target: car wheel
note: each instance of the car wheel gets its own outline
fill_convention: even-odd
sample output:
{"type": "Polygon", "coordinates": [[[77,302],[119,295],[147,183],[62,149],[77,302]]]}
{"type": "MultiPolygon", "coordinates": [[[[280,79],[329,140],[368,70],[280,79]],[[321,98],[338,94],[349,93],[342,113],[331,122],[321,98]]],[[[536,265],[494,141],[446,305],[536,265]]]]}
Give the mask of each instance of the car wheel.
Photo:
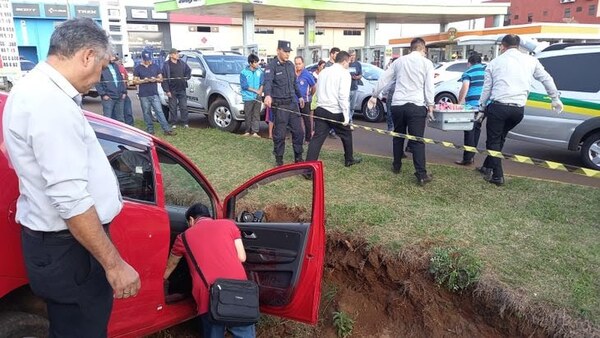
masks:
{"type": "Polygon", "coordinates": [[[7,92],[10,92],[12,90],[13,86],[12,82],[8,81],[10,82],[7,82],[7,84],[6,88],[7,92]]]}
{"type": "Polygon", "coordinates": [[[581,148],[581,157],[584,165],[588,167],[596,170],[600,170],[600,132],[597,132],[586,138],[581,148]]]}
{"type": "Polygon", "coordinates": [[[46,318],[33,314],[21,312],[2,312],[0,315],[0,337],[32,337],[43,338],[48,337],[49,322],[46,318]]]}
{"type": "Polygon", "coordinates": [[[384,120],[385,120],[385,109],[383,104],[381,100],[378,99],[376,105],[374,109],[370,110],[367,108],[367,104],[368,100],[365,100],[365,102],[363,102],[361,111],[363,116],[364,120],[368,122],[380,122],[384,120]]]}
{"type": "Polygon", "coordinates": [[[447,93],[439,93],[435,98],[435,102],[438,103],[444,103],[453,104],[457,103],[457,99],[453,94],[447,93]]]}
{"type": "Polygon", "coordinates": [[[233,132],[237,131],[241,124],[240,121],[235,120],[231,111],[229,105],[225,99],[219,98],[213,102],[209,108],[209,123],[211,127],[219,129],[223,131],[229,132],[233,132]]]}

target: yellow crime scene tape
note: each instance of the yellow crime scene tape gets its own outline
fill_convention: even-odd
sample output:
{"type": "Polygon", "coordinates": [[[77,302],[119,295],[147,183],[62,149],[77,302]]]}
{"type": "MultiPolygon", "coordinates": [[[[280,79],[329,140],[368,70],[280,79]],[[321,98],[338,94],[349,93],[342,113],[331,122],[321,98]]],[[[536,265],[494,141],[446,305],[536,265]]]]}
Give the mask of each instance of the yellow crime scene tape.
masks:
{"type": "MultiPolygon", "coordinates": [[[[363,129],[367,131],[424,143],[438,145],[446,148],[450,148],[494,157],[509,160],[514,162],[527,164],[554,170],[564,171],[588,177],[596,178],[600,178],[600,171],[592,169],[575,166],[536,158],[527,156],[519,155],[484,149],[479,149],[475,147],[463,145],[459,145],[446,141],[440,141],[428,138],[405,134],[352,123],[351,127],[363,129]]],[[[313,118],[342,125],[342,122],[313,115],[313,118]]],[[[277,107],[276,109],[287,111],[302,116],[311,116],[297,111],[277,107]]],[[[162,78],[162,80],[174,80],[179,79],[188,80],[183,77],[174,77],[172,78],[162,78]]],[[[263,103],[263,101],[255,99],[255,101],[263,103]]],[[[112,81],[98,81],[101,82],[114,82],[112,81]]],[[[309,101],[304,104],[310,104],[309,101]]],[[[124,80],[122,82],[129,82],[124,80]]]]}

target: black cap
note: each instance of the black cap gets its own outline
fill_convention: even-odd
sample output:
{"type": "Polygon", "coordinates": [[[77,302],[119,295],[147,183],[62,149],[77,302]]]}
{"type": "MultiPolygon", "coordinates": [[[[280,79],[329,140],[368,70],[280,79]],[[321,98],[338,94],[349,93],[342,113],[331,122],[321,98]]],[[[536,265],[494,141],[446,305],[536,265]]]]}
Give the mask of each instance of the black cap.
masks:
{"type": "Polygon", "coordinates": [[[289,41],[282,40],[278,40],[278,49],[282,49],[283,51],[288,52],[292,51],[291,44],[289,41]]]}

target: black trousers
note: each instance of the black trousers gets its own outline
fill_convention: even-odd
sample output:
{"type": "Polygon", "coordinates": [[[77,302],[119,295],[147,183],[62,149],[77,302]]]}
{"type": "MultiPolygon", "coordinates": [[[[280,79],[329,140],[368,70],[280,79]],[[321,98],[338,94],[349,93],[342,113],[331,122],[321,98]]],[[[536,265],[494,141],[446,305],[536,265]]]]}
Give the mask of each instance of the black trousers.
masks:
{"type": "Polygon", "coordinates": [[[281,157],[284,155],[285,147],[285,139],[288,126],[289,126],[292,136],[292,141],[295,159],[301,158],[303,151],[303,139],[304,135],[302,129],[300,116],[296,113],[292,112],[298,112],[298,104],[294,102],[291,102],[287,104],[281,104],[273,103],[272,109],[274,120],[273,140],[274,146],[274,150],[273,152],[276,157],[281,157]]]}
{"type": "Polygon", "coordinates": [[[305,102],[304,109],[299,107],[300,111],[303,115],[302,114],[302,118],[304,125],[304,139],[307,143],[311,140],[312,134],[312,125],[310,117],[310,102],[306,103],[305,102]]]}
{"type": "MultiPolygon", "coordinates": [[[[477,147],[479,141],[481,130],[481,122],[475,121],[474,124],[473,129],[468,131],[464,131],[464,145],[468,146],[477,147]]],[[[471,161],[474,157],[476,153],[472,152],[464,151],[463,154],[463,161],[466,162],[471,161]]]]}
{"type": "MultiPolygon", "coordinates": [[[[486,147],[489,150],[502,151],[508,132],[522,121],[524,113],[524,107],[511,106],[503,105],[495,103],[491,103],[487,108],[486,113],[487,120],[486,129],[487,134],[486,147]]],[[[490,156],[487,156],[483,166],[492,169],[492,176],[495,178],[503,177],[503,172],[501,160],[502,159],[490,156]]]]}
{"type": "MultiPolygon", "coordinates": [[[[315,119],[315,133],[309,144],[306,160],[318,160],[321,148],[326,138],[328,137],[330,129],[333,129],[340,138],[343,143],[345,163],[349,162],[353,160],[353,149],[352,132],[349,126],[343,126],[342,124],[326,121],[316,118],[315,119]]],[[[342,114],[334,114],[324,108],[318,107],[314,112],[314,117],[322,117],[336,121],[343,122],[344,119],[342,114]]]]}
{"type": "MultiPolygon", "coordinates": [[[[427,108],[423,106],[419,106],[411,103],[408,103],[403,105],[391,107],[392,112],[394,131],[398,133],[409,134],[415,136],[423,137],[424,135],[427,113],[427,108]]],[[[421,142],[408,140],[408,145],[411,149],[416,178],[424,178],[427,174],[426,167],[425,148],[425,144],[421,142]]],[[[397,170],[401,170],[402,162],[401,162],[404,152],[404,138],[393,137],[393,168],[397,170]]]]}
{"type": "Polygon", "coordinates": [[[67,232],[58,236],[50,233],[33,232],[23,230],[21,235],[22,245],[26,268],[32,290],[38,296],[46,301],[50,326],[49,338],[69,338],[88,337],[99,338],[107,336],[107,327],[113,303],[113,291],[105,276],[105,271],[95,258],[76,240],[67,232]]]}

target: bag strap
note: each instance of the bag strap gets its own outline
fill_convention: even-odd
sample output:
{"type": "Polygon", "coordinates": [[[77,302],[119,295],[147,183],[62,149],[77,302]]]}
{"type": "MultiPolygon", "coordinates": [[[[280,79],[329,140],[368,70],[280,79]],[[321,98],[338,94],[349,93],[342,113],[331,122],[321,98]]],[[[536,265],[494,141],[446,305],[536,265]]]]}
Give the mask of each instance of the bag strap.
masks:
{"type": "Polygon", "coordinates": [[[181,233],[183,243],[188,254],[193,264],[205,285],[208,290],[209,286],[206,279],[201,270],[191,250],[187,241],[185,232],[181,233]]]}

